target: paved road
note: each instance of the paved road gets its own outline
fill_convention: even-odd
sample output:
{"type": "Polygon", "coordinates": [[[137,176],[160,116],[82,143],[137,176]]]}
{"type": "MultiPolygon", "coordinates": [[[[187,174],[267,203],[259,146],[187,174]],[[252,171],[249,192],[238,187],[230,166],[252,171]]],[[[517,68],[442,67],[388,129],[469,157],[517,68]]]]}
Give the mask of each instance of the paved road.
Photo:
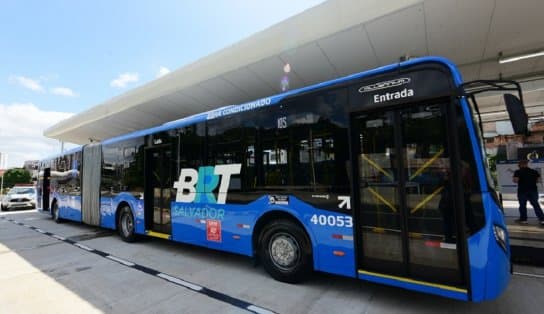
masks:
{"type": "Polygon", "coordinates": [[[74,223],[55,224],[48,217],[33,211],[0,213],[0,313],[202,313],[218,312],[223,313],[273,312],[280,313],[498,313],[540,313],[544,306],[544,299],[539,295],[544,289],[544,269],[518,266],[507,292],[496,301],[478,304],[466,303],[345,278],[316,273],[308,282],[298,285],[280,283],[270,278],[261,267],[254,267],[248,258],[155,239],[149,239],[133,244],[124,243],[114,234],[108,231],[74,223]]]}

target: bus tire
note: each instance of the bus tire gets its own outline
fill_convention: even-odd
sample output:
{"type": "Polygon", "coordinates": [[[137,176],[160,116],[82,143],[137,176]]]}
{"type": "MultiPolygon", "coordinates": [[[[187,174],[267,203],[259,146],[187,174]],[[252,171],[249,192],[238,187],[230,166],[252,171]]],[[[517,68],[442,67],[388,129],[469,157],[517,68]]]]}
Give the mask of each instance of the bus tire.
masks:
{"type": "Polygon", "coordinates": [[[120,210],[119,217],[117,225],[118,232],[122,240],[126,242],[132,242],[136,241],[134,218],[131,211],[130,207],[125,205],[120,210]]]}
{"type": "Polygon", "coordinates": [[[51,214],[52,218],[56,223],[60,223],[62,222],[62,218],[60,218],[59,210],[57,202],[54,202],[51,210],[51,214]]]}
{"type": "Polygon", "coordinates": [[[289,220],[282,219],[273,221],[265,226],[261,234],[259,245],[259,254],[265,270],[275,279],[282,282],[293,283],[297,283],[303,281],[310,274],[313,269],[312,262],[312,253],[310,241],[302,228],[293,222],[289,220]]]}

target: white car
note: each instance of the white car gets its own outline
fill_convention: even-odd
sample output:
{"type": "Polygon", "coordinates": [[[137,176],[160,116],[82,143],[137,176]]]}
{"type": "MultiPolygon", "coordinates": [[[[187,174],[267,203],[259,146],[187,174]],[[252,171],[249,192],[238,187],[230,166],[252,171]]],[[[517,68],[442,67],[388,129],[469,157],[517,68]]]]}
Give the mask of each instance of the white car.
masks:
{"type": "Polygon", "coordinates": [[[35,187],[29,186],[15,186],[2,198],[1,203],[1,209],[2,211],[14,209],[32,208],[36,208],[36,191],[35,187]]]}

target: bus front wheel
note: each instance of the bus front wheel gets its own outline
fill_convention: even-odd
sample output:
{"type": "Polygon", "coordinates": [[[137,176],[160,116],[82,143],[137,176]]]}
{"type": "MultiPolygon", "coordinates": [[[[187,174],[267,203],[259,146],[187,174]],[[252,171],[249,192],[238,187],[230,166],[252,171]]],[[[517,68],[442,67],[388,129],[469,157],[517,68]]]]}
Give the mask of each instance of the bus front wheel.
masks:
{"type": "Polygon", "coordinates": [[[134,220],[130,207],[125,206],[120,209],[120,211],[117,228],[120,236],[123,241],[128,242],[134,242],[136,239],[134,220]]]}
{"type": "Polygon", "coordinates": [[[312,262],[310,241],[302,228],[290,220],[277,220],[268,224],[264,229],[260,237],[259,254],[265,269],[273,278],[279,281],[290,283],[296,283],[300,282],[306,278],[312,270],[312,262]]]}

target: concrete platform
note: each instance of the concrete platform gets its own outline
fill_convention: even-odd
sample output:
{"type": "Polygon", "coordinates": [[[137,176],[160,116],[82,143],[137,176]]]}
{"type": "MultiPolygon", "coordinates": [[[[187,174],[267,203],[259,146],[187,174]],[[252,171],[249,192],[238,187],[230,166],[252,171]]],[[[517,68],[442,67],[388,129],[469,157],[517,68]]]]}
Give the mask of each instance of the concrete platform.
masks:
{"type": "Polygon", "coordinates": [[[528,203],[528,224],[524,225],[516,223],[515,220],[519,218],[519,205],[517,201],[509,200],[504,200],[503,205],[506,222],[510,237],[510,243],[512,251],[512,260],[518,263],[541,266],[544,266],[544,227],[540,225],[539,221],[536,216],[532,207],[528,203]]]}

